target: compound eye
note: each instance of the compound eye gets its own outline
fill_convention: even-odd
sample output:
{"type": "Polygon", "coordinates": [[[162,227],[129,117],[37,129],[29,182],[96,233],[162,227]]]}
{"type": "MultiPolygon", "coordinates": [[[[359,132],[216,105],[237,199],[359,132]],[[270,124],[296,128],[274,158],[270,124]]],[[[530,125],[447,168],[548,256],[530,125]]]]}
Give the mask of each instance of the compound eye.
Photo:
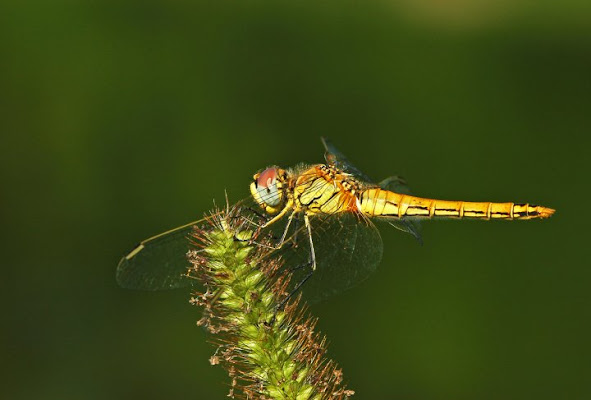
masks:
{"type": "Polygon", "coordinates": [[[257,179],[257,191],[262,201],[266,204],[270,206],[276,206],[280,203],[281,197],[281,193],[278,188],[278,184],[277,179],[278,176],[276,168],[268,168],[259,175],[257,179]]]}

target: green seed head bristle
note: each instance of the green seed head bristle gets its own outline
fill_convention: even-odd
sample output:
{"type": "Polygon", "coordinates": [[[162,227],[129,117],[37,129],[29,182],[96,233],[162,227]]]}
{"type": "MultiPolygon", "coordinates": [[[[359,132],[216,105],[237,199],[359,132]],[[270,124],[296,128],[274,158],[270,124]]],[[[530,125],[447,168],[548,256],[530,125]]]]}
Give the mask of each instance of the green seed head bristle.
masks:
{"type": "Polygon", "coordinates": [[[200,226],[192,238],[203,251],[190,251],[187,256],[192,265],[190,274],[204,282],[209,292],[194,295],[190,303],[205,307],[204,317],[200,321],[213,335],[218,348],[210,362],[215,365],[220,364],[227,370],[232,380],[229,396],[252,399],[346,399],[354,393],[342,385],[342,374],[334,362],[325,358],[326,346],[325,339],[314,331],[316,320],[305,317],[306,312],[299,295],[284,304],[283,300],[289,291],[290,274],[271,253],[270,239],[260,234],[252,222],[258,219],[246,210],[236,207],[213,213],[206,226],[200,226]]]}

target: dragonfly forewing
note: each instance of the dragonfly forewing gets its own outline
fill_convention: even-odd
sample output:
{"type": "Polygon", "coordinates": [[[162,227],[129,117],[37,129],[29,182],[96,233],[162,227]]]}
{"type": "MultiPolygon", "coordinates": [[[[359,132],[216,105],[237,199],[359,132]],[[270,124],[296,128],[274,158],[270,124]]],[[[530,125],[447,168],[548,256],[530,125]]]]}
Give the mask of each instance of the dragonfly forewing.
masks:
{"type": "Polygon", "coordinates": [[[196,221],[163,233],[143,241],[127,255],[121,259],[117,267],[116,278],[119,285],[125,288],[143,290],[161,290],[178,288],[192,285],[196,281],[185,276],[190,266],[186,256],[190,246],[189,235],[193,227],[201,221],[196,221]]]}

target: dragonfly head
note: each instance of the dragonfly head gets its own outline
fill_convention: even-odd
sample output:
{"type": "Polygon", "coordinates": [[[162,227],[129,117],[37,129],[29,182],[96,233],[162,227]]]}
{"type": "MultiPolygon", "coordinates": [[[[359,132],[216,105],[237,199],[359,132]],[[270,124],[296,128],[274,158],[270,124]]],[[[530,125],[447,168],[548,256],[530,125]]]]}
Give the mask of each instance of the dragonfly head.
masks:
{"type": "Polygon", "coordinates": [[[253,176],[253,181],[250,186],[251,194],[256,202],[269,214],[276,214],[282,210],[286,199],[287,179],[288,179],[286,171],[277,167],[270,167],[253,176]]]}

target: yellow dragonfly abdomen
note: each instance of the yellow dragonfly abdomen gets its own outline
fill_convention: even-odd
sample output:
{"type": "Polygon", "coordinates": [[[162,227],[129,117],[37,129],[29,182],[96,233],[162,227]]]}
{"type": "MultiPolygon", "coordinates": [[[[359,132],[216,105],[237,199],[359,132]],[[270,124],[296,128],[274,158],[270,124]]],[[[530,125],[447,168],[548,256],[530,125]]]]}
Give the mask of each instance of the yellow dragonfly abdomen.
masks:
{"type": "Polygon", "coordinates": [[[393,192],[379,188],[371,188],[360,192],[358,207],[360,212],[370,217],[396,217],[431,218],[435,217],[454,218],[497,219],[521,219],[548,218],[556,211],[546,207],[535,205],[514,203],[510,202],[506,203],[454,201],[441,200],[417,197],[393,192]]]}

